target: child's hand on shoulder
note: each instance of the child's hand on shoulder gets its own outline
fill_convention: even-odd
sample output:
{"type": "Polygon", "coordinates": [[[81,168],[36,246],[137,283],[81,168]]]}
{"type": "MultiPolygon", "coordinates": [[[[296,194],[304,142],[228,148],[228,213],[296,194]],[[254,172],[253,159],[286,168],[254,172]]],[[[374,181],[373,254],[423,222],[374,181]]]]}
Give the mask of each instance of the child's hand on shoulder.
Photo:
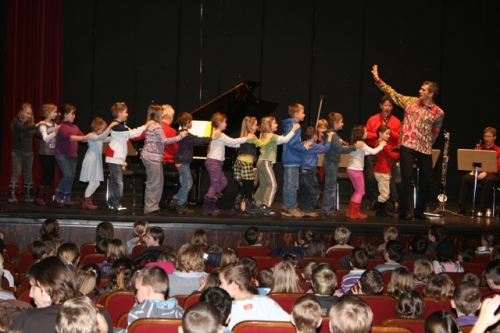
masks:
{"type": "Polygon", "coordinates": [[[148,121],[147,122],[145,125],[147,129],[148,128],[156,122],[154,120],[150,120],[148,121]]]}
{"type": "Polygon", "coordinates": [[[256,137],[255,134],[251,133],[249,133],[246,138],[247,138],[247,141],[255,138],[256,137]]]}
{"type": "Polygon", "coordinates": [[[294,132],[298,130],[300,127],[301,129],[301,127],[299,123],[294,123],[292,127],[292,131],[294,132]]]}
{"type": "Polygon", "coordinates": [[[212,134],[211,138],[213,139],[211,140],[215,140],[217,139],[221,136],[222,132],[219,130],[215,130],[212,134]]]}
{"type": "Polygon", "coordinates": [[[355,144],[356,149],[361,148],[363,147],[364,143],[363,141],[357,141],[355,144]]]}
{"type": "Polygon", "coordinates": [[[112,121],[108,127],[110,129],[119,124],[119,122],[115,121],[113,121],[113,123],[112,121]]]}
{"type": "Polygon", "coordinates": [[[387,144],[387,142],[385,141],[381,141],[380,144],[380,146],[385,147],[387,144]]]}
{"type": "Polygon", "coordinates": [[[89,133],[85,135],[83,141],[86,142],[90,136],[91,137],[94,133],[93,132],[89,132],[89,133]]]}
{"type": "Polygon", "coordinates": [[[188,136],[189,133],[187,129],[182,129],[179,131],[179,135],[183,138],[186,138],[184,137],[188,136]]]}
{"type": "Polygon", "coordinates": [[[47,123],[43,120],[42,120],[35,125],[37,127],[43,124],[44,125],[47,123]]]}
{"type": "Polygon", "coordinates": [[[306,149],[310,149],[311,145],[312,147],[312,142],[310,141],[306,141],[304,142],[304,146],[306,149]]]}
{"type": "Polygon", "coordinates": [[[336,134],[334,133],[336,132],[330,131],[328,132],[327,133],[327,137],[328,141],[331,141],[332,137],[336,134]]]}

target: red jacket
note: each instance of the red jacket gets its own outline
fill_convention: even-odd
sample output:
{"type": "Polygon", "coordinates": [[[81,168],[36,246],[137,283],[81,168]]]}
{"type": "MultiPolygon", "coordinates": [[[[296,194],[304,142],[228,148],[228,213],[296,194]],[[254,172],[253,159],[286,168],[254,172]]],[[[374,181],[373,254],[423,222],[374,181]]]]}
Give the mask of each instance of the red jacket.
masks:
{"type": "MultiPolygon", "coordinates": [[[[166,163],[174,163],[174,158],[178,151],[178,145],[179,144],[175,143],[173,144],[164,146],[163,162],[166,163]]],[[[166,137],[168,138],[177,136],[177,131],[170,126],[167,122],[163,121],[163,129],[166,137]]]]}
{"type": "MultiPolygon", "coordinates": [[[[374,168],[374,172],[379,173],[388,174],[392,173],[391,163],[391,159],[395,160],[399,160],[400,154],[398,153],[392,152],[393,147],[388,144],[376,155],[376,164],[374,168]]],[[[381,140],[377,140],[374,147],[379,146],[381,140]]]]}

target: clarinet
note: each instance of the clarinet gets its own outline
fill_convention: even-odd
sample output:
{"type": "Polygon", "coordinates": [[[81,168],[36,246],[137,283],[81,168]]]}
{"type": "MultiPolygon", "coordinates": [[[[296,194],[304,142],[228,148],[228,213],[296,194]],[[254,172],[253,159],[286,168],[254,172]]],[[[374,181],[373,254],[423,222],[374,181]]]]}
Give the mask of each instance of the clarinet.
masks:
{"type": "Polygon", "coordinates": [[[442,168],[441,181],[441,194],[438,195],[438,200],[440,203],[444,203],[447,201],[447,197],[445,193],[447,168],[449,156],[448,157],[449,146],[449,142],[450,136],[449,132],[444,131],[443,133],[445,138],[445,142],[443,150],[442,168]]]}

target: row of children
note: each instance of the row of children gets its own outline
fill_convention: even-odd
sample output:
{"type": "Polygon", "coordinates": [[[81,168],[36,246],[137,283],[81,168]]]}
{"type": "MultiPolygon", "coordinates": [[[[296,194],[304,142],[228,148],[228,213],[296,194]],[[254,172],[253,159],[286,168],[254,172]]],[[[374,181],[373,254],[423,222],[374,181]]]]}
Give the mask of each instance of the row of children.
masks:
{"type": "Polygon", "coordinates": [[[32,135],[36,127],[41,137],[39,154],[43,175],[36,197],[36,203],[43,205],[52,201],[55,161],[59,166],[63,175],[55,191],[54,202],[60,206],[71,206],[71,192],[76,170],[77,156],[77,141],[88,142],[89,148],[83,161],[80,181],[89,183],[82,201],[82,208],[97,209],[91,197],[103,179],[101,154],[103,142],[109,142],[106,157],[110,172],[108,208],[122,211],[123,181],[122,169],[127,153],[127,140],[132,139],[145,139],[141,157],[146,170],[145,213],[160,212],[159,204],[163,187],[162,159],[164,146],[178,142],[178,150],[175,156],[175,165],[179,174],[181,187],[170,204],[181,214],[191,213],[186,204],[188,195],[193,183],[190,169],[194,145],[211,144],[205,165],[210,177],[210,187],[205,197],[204,212],[214,216],[220,212],[215,203],[227,185],[227,179],[222,171],[222,163],[224,159],[224,146],[240,147],[234,168],[236,180],[241,187],[233,206],[233,211],[250,216],[259,213],[268,216],[276,214],[270,209],[278,188],[273,169],[277,156],[277,145],[284,144],[283,155],[284,174],[283,207],[281,214],[287,216],[318,216],[314,211],[319,197],[319,188],[315,171],[318,165],[318,153],[324,153],[325,186],[321,214],[325,216],[332,216],[337,172],[341,153],[353,152],[348,167],[348,174],[355,189],[347,213],[350,218],[367,218],[358,212],[364,192],[363,167],[365,154],[375,154],[383,150],[377,172],[380,190],[380,209],[376,212],[379,217],[387,216],[382,205],[388,198],[388,181],[390,177],[390,164],[388,158],[398,158],[388,149],[384,149],[391,130],[383,126],[379,130],[380,145],[374,150],[365,144],[366,130],[362,125],[354,127],[351,137],[352,145],[345,148],[337,133],[344,125],[342,115],[330,112],[328,121],[322,119],[318,124],[318,130],[308,126],[305,135],[305,141],[301,143],[301,131],[299,123],[305,118],[304,107],[296,102],[288,107],[289,118],[283,121],[285,136],[275,135],[278,125],[274,117],[263,117],[260,126],[260,139],[255,136],[258,127],[256,118],[247,116],[242,123],[241,138],[232,139],[223,133],[227,125],[227,116],[217,112],[212,117],[212,137],[200,138],[189,133],[192,123],[192,116],[185,112],[179,115],[177,122],[181,128],[178,135],[166,138],[162,121],[166,114],[173,115],[173,109],[168,105],[150,105],[147,114],[147,124],[132,130],[125,125],[128,115],[128,109],[124,102],[117,102],[110,108],[114,121],[108,126],[100,116],[93,120],[90,133],[84,135],[74,123],[77,108],[70,104],[64,105],[61,125],[56,125],[57,107],[53,104],[43,104],[42,110],[43,121],[34,124],[32,106],[24,102],[17,118],[12,123],[15,138],[13,152],[13,171],[9,187],[9,202],[16,203],[17,184],[22,170],[25,180],[27,202],[33,201],[32,164],[33,160],[32,135]],[[253,196],[255,175],[253,166],[255,162],[258,171],[259,187],[253,196]],[[297,192],[300,182],[304,194],[297,208],[297,192]],[[258,146],[261,155],[256,155],[258,146]]]}

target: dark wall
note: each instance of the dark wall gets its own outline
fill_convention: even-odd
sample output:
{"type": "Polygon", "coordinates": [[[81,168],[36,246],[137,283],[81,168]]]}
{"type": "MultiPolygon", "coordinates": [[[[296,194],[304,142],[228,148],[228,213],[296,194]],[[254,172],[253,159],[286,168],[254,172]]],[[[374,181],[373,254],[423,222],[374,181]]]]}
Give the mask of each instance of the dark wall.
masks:
{"type": "MultiPolygon", "coordinates": [[[[485,126],[499,127],[496,96],[500,90],[500,49],[497,45],[500,27],[497,15],[500,9],[500,2],[493,0],[476,1],[434,0],[411,1],[385,0],[320,1],[278,0],[219,1],[109,0],[82,1],[68,0],[65,4],[64,100],[75,104],[79,111],[77,125],[86,130],[92,118],[98,115],[110,120],[109,108],[113,102],[123,100],[129,105],[130,125],[135,126],[144,122],[147,105],[153,101],[172,104],[177,112],[192,110],[242,81],[249,80],[262,82],[256,97],[281,103],[274,115],[280,120],[286,117],[286,106],[293,101],[305,104],[307,116],[303,126],[314,124],[320,95],[325,95],[321,117],[332,111],[342,112],[346,124],[342,136],[347,139],[353,125],[366,122],[369,116],[377,112],[380,93],[373,84],[370,69],[373,64],[379,64],[380,76],[402,94],[416,95],[423,81],[430,80],[440,83],[441,92],[437,101],[446,113],[443,129],[450,132],[450,162],[447,193],[456,199],[461,173],[456,171],[456,148],[472,148],[482,135],[485,126]]],[[[435,147],[443,148],[444,140],[441,135],[435,147]]],[[[403,110],[395,109],[394,114],[401,118],[403,110]]],[[[438,181],[441,173],[439,161],[436,170],[438,181]]]]}

